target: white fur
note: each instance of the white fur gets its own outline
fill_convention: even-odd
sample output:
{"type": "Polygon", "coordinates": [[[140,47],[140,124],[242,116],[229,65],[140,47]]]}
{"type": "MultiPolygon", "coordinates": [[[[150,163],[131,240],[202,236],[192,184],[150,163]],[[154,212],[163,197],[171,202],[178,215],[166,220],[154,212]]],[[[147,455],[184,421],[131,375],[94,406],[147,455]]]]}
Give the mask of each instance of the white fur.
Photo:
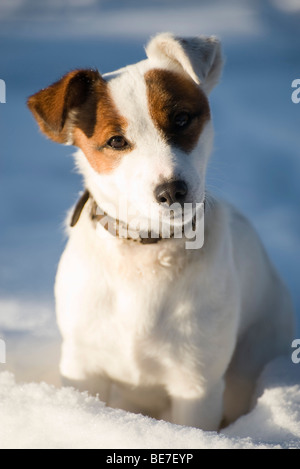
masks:
{"type": "MultiPolygon", "coordinates": [[[[91,206],[88,202],[76,227],[69,231],[70,239],[61,260],[56,281],[56,295],[58,322],[63,338],[61,372],[66,382],[99,394],[100,398],[108,403],[128,410],[165,418],[179,424],[194,426],[207,430],[217,430],[224,418],[227,424],[249,409],[256,378],[263,366],[274,357],[287,351],[291,340],[293,319],[289,296],[269,261],[257,236],[247,221],[230,206],[209,196],[206,206],[204,247],[198,251],[186,251],[185,240],[166,240],[154,245],[144,246],[116,239],[104,231],[101,237],[89,218],[91,206]]],[[[84,177],[86,186],[104,210],[117,205],[121,197],[143,218],[147,218],[145,207],[151,207],[163,216],[163,209],[155,202],[153,191],[162,178],[181,178],[189,182],[192,202],[202,202],[205,194],[205,174],[212,146],[213,134],[211,121],[207,124],[193,153],[188,156],[166,144],[151,119],[147,104],[144,72],[158,66],[189,74],[208,93],[217,81],[221,70],[220,44],[215,38],[203,38],[183,41],[167,34],[155,38],[147,48],[148,60],[106,76],[116,107],[129,123],[126,137],[135,144],[135,149],[124,157],[121,164],[109,175],[99,175],[93,170],[80,150],[76,156],[77,164],[84,177]]]]}

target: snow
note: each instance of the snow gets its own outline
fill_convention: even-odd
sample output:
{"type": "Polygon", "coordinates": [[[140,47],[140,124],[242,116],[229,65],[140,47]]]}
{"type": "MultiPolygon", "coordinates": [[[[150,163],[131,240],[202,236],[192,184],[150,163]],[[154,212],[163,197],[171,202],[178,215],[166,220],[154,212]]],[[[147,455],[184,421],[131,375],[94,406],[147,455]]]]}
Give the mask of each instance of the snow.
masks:
{"type": "MultiPolygon", "coordinates": [[[[260,385],[260,396],[252,412],[218,435],[180,427],[111,409],[92,398],[73,390],[59,388],[58,364],[60,349],[60,337],[55,322],[53,291],[54,276],[65,241],[63,234],[63,218],[81,190],[81,180],[74,172],[70,149],[53,144],[40,136],[25,103],[29,95],[54,81],[71,68],[98,67],[103,73],[144,58],[143,45],[157,32],[168,30],[182,35],[215,34],[222,37],[226,63],[222,84],[211,95],[216,131],[215,149],[208,177],[208,187],[237,205],[254,223],[271,257],[291,291],[297,314],[300,319],[299,265],[300,225],[299,208],[300,196],[299,119],[300,105],[292,104],[292,80],[299,78],[300,36],[300,2],[296,0],[281,2],[277,0],[185,0],[156,0],[141,2],[137,0],[69,0],[65,2],[49,0],[1,0],[0,5],[0,38],[1,56],[0,79],[5,80],[7,88],[6,104],[0,104],[1,155],[0,160],[0,340],[5,340],[7,365],[0,364],[0,447],[111,448],[223,448],[300,447],[300,364],[294,365],[290,358],[274,362],[265,370],[260,385]]],[[[300,336],[299,326],[295,339],[300,336]]]]}
{"type": "Polygon", "coordinates": [[[280,359],[270,365],[266,370],[261,381],[261,386],[264,390],[254,410],[220,434],[205,432],[193,428],[183,427],[114,409],[110,409],[94,398],[70,388],[59,389],[44,383],[17,384],[12,374],[5,372],[0,374],[0,448],[12,449],[16,448],[53,449],[201,449],[275,449],[300,448],[300,390],[299,377],[289,360],[280,359]]]}

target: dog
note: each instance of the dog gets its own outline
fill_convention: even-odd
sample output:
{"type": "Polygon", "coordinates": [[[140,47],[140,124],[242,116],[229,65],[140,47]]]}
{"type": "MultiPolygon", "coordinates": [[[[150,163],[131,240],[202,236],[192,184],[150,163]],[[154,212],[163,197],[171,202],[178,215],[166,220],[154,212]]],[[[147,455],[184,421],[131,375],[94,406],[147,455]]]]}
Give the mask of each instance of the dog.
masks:
{"type": "Polygon", "coordinates": [[[267,256],[257,235],[249,222],[232,206],[208,193],[205,187],[206,171],[213,144],[213,127],[208,96],[220,79],[223,66],[221,43],[216,37],[181,38],[165,32],[152,38],[146,48],[147,60],[102,76],[97,70],[74,70],[59,81],[29,98],[28,105],[44,134],[55,142],[78,147],[75,163],[83,177],[86,190],[72,213],[68,215],[69,239],[58,269],[55,290],[58,323],[63,340],[60,370],[64,383],[97,395],[108,405],[182,425],[213,431],[231,423],[251,409],[257,378],[266,364],[276,357],[289,352],[293,333],[293,310],[289,294],[267,256]],[[155,236],[148,236],[150,219],[158,217],[163,225],[170,215],[170,208],[175,205],[170,223],[185,226],[181,208],[204,203],[204,246],[200,249],[187,249],[187,237],[162,236],[159,228],[155,236]],[[131,227],[117,213],[120,199],[139,220],[139,232],[133,227],[131,235],[121,236],[117,228],[114,233],[107,225],[131,227]]]}

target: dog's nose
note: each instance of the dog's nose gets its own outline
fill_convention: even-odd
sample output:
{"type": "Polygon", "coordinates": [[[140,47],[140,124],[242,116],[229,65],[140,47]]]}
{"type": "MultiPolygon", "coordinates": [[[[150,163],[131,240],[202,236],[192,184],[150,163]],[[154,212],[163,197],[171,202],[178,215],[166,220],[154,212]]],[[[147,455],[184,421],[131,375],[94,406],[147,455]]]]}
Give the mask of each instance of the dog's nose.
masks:
{"type": "Polygon", "coordinates": [[[155,190],[155,196],[158,203],[162,205],[166,204],[166,205],[170,206],[176,203],[183,205],[186,199],[188,193],[188,189],[187,184],[183,181],[172,181],[170,182],[166,182],[158,186],[155,190]]]}

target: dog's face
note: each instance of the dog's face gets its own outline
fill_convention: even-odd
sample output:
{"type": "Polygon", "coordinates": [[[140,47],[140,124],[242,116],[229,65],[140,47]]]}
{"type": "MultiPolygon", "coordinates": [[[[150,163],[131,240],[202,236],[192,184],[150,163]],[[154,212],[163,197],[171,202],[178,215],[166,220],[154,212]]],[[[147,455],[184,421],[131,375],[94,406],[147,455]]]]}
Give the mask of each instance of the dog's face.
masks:
{"type": "Polygon", "coordinates": [[[200,203],[204,200],[206,167],[212,146],[213,134],[208,95],[219,79],[222,66],[220,43],[214,38],[178,39],[166,33],[153,39],[146,50],[149,59],[114,73],[102,76],[95,70],[78,70],[70,73],[53,85],[31,97],[28,104],[44,133],[54,141],[65,144],[73,144],[81,149],[77,156],[77,163],[86,180],[86,185],[101,207],[108,211],[110,206],[118,207],[120,202],[126,203],[129,209],[143,220],[158,214],[163,220],[165,215],[169,217],[170,206],[176,203],[179,208],[185,203],[200,203]]]}

